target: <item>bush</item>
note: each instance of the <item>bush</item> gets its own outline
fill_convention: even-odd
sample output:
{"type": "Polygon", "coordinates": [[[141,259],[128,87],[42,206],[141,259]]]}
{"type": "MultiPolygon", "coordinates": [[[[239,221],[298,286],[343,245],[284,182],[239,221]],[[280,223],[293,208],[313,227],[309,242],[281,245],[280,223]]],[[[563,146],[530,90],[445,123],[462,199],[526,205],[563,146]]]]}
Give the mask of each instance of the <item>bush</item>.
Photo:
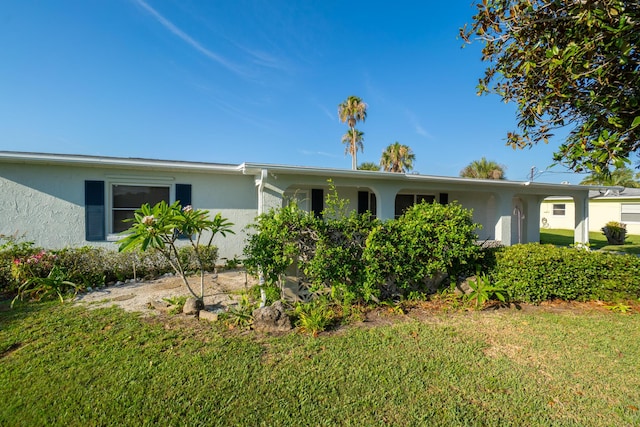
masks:
{"type": "MultiPolygon", "coordinates": [[[[154,278],[173,271],[172,267],[160,253],[135,251],[123,253],[103,248],[87,246],[50,251],[34,246],[32,242],[21,241],[12,237],[0,236],[4,242],[0,247],[0,291],[14,293],[28,279],[46,279],[56,266],[64,276],[65,280],[77,284],[81,289],[134,278],[154,278]]],[[[205,271],[214,271],[219,249],[214,246],[202,246],[200,250],[205,271]]],[[[190,271],[198,270],[197,261],[192,247],[183,247],[178,251],[190,271]]]]}
{"type": "Polygon", "coordinates": [[[398,220],[386,222],[373,229],[368,238],[363,256],[367,266],[367,286],[381,288],[383,298],[398,295],[405,296],[414,291],[431,290],[438,276],[446,275],[457,277],[462,271],[472,269],[478,258],[480,252],[475,231],[479,226],[472,221],[471,212],[454,203],[445,205],[422,202],[411,207],[398,220]]]}
{"type": "Polygon", "coordinates": [[[361,298],[367,299],[376,292],[366,286],[366,275],[367,267],[363,255],[368,236],[373,228],[380,223],[370,213],[358,214],[353,212],[348,216],[336,219],[329,219],[320,227],[314,254],[304,266],[305,275],[315,288],[324,287],[330,287],[334,289],[333,295],[342,301],[346,299],[353,300],[361,298]]]}
{"type": "Polygon", "coordinates": [[[533,243],[502,248],[495,253],[495,265],[491,273],[493,279],[500,282],[508,290],[512,300],[535,303],[556,298],[567,300],[577,300],[581,301],[598,299],[611,301],[623,298],[640,298],[640,258],[632,255],[619,255],[565,248],[533,243]]]}
{"type": "MultiPolygon", "coordinates": [[[[215,271],[216,266],[216,262],[218,258],[218,247],[211,245],[198,245],[198,251],[202,264],[203,271],[211,272],[215,271]]],[[[178,255],[181,259],[182,265],[184,266],[185,270],[191,273],[199,271],[200,267],[198,257],[195,252],[195,248],[192,246],[184,246],[178,249],[178,255]]]]}
{"type": "Polygon", "coordinates": [[[15,292],[20,284],[13,276],[12,271],[14,267],[14,260],[26,258],[41,252],[44,249],[34,246],[34,242],[26,241],[21,237],[14,235],[9,236],[0,234],[0,291],[5,292],[15,292]]]}
{"type": "Polygon", "coordinates": [[[313,215],[298,208],[297,204],[292,203],[281,209],[273,209],[257,217],[255,223],[249,226],[248,230],[255,230],[248,237],[246,245],[243,252],[245,257],[244,265],[249,273],[254,275],[263,274],[267,283],[276,284],[289,266],[298,261],[304,264],[314,256],[317,239],[321,220],[313,215]]]}

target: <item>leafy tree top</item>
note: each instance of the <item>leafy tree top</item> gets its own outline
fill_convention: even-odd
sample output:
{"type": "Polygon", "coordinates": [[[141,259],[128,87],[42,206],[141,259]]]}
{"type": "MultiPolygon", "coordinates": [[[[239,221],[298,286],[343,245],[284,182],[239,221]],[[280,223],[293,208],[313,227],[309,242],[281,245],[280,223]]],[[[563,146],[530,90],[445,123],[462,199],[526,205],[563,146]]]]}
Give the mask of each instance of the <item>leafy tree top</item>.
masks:
{"type": "Polygon", "coordinates": [[[396,141],[388,146],[382,154],[380,164],[384,171],[402,173],[410,171],[413,169],[413,162],[415,159],[415,155],[410,147],[396,141]]]}
{"type": "Polygon", "coordinates": [[[381,167],[377,164],[373,162],[363,162],[358,166],[358,170],[375,171],[380,171],[381,167]]]}
{"type": "Polygon", "coordinates": [[[344,123],[346,122],[350,128],[354,128],[357,122],[361,121],[364,122],[367,116],[367,104],[362,101],[362,99],[356,96],[350,96],[338,106],[338,113],[340,121],[344,123]]]}
{"type": "Polygon", "coordinates": [[[490,161],[483,157],[479,160],[476,160],[472,162],[459,172],[461,177],[483,179],[506,179],[505,172],[506,167],[501,165],[494,161],[490,161]]]}
{"type": "Polygon", "coordinates": [[[635,174],[635,177],[633,171],[627,167],[623,167],[615,170],[610,173],[592,173],[581,181],[580,184],[585,185],[621,186],[629,188],[640,188],[640,182],[637,180],[640,179],[640,174],[635,174]]]}
{"type": "Polygon", "coordinates": [[[507,133],[508,144],[515,148],[530,147],[542,141],[546,143],[553,134],[554,130],[565,126],[570,127],[570,134],[554,155],[554,161],[564,164],[575,171],[590,170],[599,173],[607,170],[611,166],[620,167],[628,162],[629,155],[640,149],[640,3],[636,1],[610,0],[484,0],[476,2],[477,12],[471,25],[460,30],[461,35],[467,42],[476,37],[484,43],[481,59],[489,64],[478,86],[479,94],[496,93],[506,102],[517,102],[518,131],[507,133]]]}

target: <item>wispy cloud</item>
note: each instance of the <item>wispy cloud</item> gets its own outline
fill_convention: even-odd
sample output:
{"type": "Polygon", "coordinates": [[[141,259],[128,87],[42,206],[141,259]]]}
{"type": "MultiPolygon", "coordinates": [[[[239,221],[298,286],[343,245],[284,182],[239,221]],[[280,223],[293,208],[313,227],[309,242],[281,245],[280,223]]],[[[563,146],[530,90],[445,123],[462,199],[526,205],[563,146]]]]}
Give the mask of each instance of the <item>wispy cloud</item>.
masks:
{"type": "Polygon", "coordinates": [[[304,155],[309,156],[311,155],[316,156],[321,156],[333,158],[336,158],[341,157],[332,153],[329,153],[320,151],[300,150],[299,152],[304,155]]]}
{"type": "Polygon", "coordinates": [[[330,110],[328,108],[322,105],[318,104],[318,106],[323,112],[330,120],[335,122],[339,121],[337,110],[335,111],[337,112],[331,113],[330,110]]]}
{"type": "Polygon", "coordinates": [[[420,123],[417,117],[413,112],[408,109],[405,109],[406,114],[408,117],[411,124],[414,128],[415,132],[419,135],[429,139],[431,139],[434,137],[430,133],[426,131],[422,125],[420,123]]]}
{"type": "Polygon", "coordinates": [[[242,76],[246,76],[247,74],[242,68],[218,54],[208,49],[179,28],[149,5],[143,0],[132,0],[136,3],[151,15],[163,26],[173,34],[198,51],[210,59],[216,62],[235,73],[242,76]]]}

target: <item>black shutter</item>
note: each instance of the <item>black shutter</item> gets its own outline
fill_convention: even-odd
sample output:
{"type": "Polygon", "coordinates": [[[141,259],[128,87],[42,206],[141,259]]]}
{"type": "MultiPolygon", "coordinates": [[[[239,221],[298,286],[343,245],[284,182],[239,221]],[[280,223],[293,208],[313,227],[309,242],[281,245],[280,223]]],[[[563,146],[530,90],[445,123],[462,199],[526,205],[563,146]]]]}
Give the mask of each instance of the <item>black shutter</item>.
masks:
{"type": "Polygon", "coordinates": [[[323,206],[324,198],[322,189],[311,189],[311,209],[314,214],[318,217],[322,217],[323,206]]]}
{"type": "Polygon", "coordinates": [[[184,207],[192,204],[192,184],[175,184],[175,197],[176,201],[179,201],[181,206],[184,207]]]}
{"type": "Polygon", "coordinates": [[[364,214],[368,209],[369,211],[369,192],[367,191],[358,191],[358,214],[364,214]]]}
{"type": "Polygon", "coordinates": [[[104,241],[106,238],[105,221],[106,223],[105,212],[105,188],[104,181],[85,181],[85,239],[88,241],[104,241]]]}
{"type": "MultiPolygon", "coordinates": [[[[183,208],[188,205],[192,204],[192,184],[175,184],[175,199],[180,202],[180,204],[183,208]]],[[[180,239],[186,239],[190,236],[181,233],[178,237],[180,239]]]]}
{"type": "Polygon", "coordinates": [[[445,205],[443,204],[448,204],[448,193],[440,193],[439,196],[439,203],[445,205]]]}

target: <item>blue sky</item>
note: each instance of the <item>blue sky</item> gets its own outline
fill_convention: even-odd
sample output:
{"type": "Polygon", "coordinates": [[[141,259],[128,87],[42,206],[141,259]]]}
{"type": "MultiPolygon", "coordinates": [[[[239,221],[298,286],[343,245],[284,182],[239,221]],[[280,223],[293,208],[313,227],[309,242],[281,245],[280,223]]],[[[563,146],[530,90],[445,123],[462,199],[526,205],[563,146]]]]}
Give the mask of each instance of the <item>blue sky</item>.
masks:
{"type": "MultiPolygon", "coordinates": [[[[477,97],[476,84],[485,67],[480,60],[480,44],[463,48],[457,30],[473,17],[472,0],[384,2],[380,1],[200,0],[61,0],[57,1],[5,0],[0,10],[0,150],[45,152],[234,163],[253,162],[340,168],[352,167],[340,141],[348,126],[338,121],[337,105],[350,95],[360,96],[369,106],[366,122],[357,126],[364,134],[364,153],[358,153],[358,161],[378,162],[385,147],[396,141],[410,146],[416,155],[414,170],[422,174],[456,176],[465,165],[484,156],[505,165],[508,179],[527,180],[532,166],[542,172],[552,163],[552,154],[561,140],[520,152],[505,146],[505,134],[515,129],[515,106],[502,103],[497,95],[477,97]]],[[[536,181],[578,183],[581,178],[558,166],[537,176],[536,181]]]]}

